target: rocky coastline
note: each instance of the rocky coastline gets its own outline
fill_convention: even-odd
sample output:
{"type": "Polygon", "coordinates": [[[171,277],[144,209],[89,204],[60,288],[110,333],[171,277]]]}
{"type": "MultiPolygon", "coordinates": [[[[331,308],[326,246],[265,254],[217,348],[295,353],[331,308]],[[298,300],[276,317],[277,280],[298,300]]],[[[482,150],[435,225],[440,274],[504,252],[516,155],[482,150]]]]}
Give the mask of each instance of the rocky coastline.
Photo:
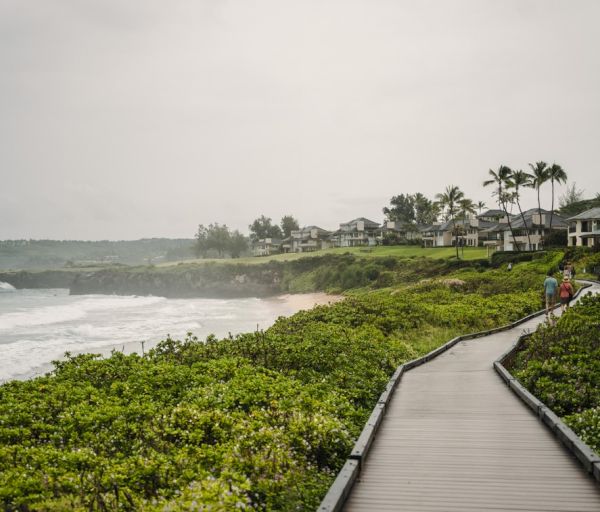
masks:
{"type": "Polygon", "coordinates": [[[18,289],[27,288],[68,288],[71,295],[92,294],[140,295],[154,295],[175,298],[201,297],[212,298],[268,297],[282,293],[281,280],[281,272],[276,269],[254,265],[241,268],[236,265],[199,265],[194,267],[165,269],[148,267],[104,269],[95,271],[51,270],[37,272],[33,271],[0,272],[0,281],[6,282],[18,289]]]}

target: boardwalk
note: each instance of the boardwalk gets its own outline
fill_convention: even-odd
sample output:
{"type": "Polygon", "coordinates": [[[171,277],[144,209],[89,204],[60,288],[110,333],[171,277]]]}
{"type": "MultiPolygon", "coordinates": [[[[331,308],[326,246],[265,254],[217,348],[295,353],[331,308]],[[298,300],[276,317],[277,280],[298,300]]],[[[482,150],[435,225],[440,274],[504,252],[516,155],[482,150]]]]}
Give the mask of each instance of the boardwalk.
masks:
{"type": "Polygon", "coordinates": [[[600,511],[600,489],[538,419],[507,387],[492,368],[492,363],[511,346],[524,329],[534,329],[543,318],[535,318],[515,329],[460,343],[430,362],[405,373],[395,393],[360,476],[345,506],[345,511],[544,511],[600,511]]]}

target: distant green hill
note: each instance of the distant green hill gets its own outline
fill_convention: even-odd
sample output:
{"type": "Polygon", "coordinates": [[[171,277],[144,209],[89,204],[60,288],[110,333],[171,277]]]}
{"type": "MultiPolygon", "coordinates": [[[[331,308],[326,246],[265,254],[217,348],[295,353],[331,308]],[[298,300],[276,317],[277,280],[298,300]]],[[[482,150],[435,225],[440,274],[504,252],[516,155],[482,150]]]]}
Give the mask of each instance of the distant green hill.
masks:
{"type": "Polygon", "coordinates": [[[177,239],[153,238],[130,241],[80,241],[66,240],[62,241],[54,240],[10,240],[0,241],[0,269],[46,269],[61,268],[67,266],[93,266],[99,264],[121,264],[134,265],[172,261],[177,261],[194,258],[193,249],[195,239],[177,239]]]}

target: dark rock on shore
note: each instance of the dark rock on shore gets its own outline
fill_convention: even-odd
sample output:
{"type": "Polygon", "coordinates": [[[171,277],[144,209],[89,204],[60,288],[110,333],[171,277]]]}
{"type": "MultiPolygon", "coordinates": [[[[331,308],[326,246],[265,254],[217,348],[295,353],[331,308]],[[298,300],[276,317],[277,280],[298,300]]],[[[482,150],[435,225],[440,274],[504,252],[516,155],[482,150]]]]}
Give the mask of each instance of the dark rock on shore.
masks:
{"type": "Polygon", "coordinates": [[[115,270],[103,270],[95,272],[78,274],[70,286],[70,294],[88,294],[93,293],[127,295],[157,295],[167,297],[200,297],[215,298],[254,297],[268,296],[280,293],[277,276],[271,274],[267,275],[249,276],[245,274],[239,274],[223,275],[215,269],[199,267],[181,272],[172,271],[166,272],[115,270]]]}
{"type": "Polygon", "coordinates": [[[65,270],[48,270],[44,271],[22,271],[6,272],[0,273],[0,281],[9,283],[17,289],[30,288],[69,288],[78,275],[77,272],[65,270]]]}

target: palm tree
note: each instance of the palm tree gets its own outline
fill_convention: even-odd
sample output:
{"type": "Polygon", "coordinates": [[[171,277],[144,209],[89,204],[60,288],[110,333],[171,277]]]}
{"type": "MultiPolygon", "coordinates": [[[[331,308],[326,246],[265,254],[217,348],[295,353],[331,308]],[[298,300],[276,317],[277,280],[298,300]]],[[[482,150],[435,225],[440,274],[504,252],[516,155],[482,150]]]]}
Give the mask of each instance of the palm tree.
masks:
{"type": "Polygon", "coordinates": [[[519,197],[519,187],[527,187],[531,183],[532,179],[531,175],[522,170],[512,171],[511,179],[511,183],[515,190],[514,195],[517,206],[520,213],[523,224],[525,228],[528,240],[529,248],[531,251],[531,242],[529,228],[526,222],[520,204],[519,197]]]}
{"type": "Polygon", "coordinates": [[[551,182],[552,188],[552,197],[550,221],[549,225],[549,229],[551,232],[552,225],[554,206],[554,183],[565,183],[567,180],[567,175],[563,168],[559,165],[553,162],[553,165],[548,168],[548,176],[551,182]]]}
{"type": "MultiPolygon", "coordinates": [[[[548,168],[546,163],[542,161],[538,161],[535,165],[531,163],[528,164],[532,170],[532,178],[531,183],[529,186],[536,189],[537,193],[538,209],[538,213],[539,221],[541,224],[541,214],[540,191],[541,186],[549,180],[548,173],[548,168]]],[[[541,226],[541,240],[543,245],[544,226],[541,226]]]]}
{"type": "Polygon", "coordinates": [[[479,201],[475,206],[479,212],[480,215],[482,210],[482,209],[486,207],[486,206],[485,202],[481,201],[479,201]]]}
{"type": "Polygon", "coordinates": [[[474,202],[470,199],[466,198],[462,198],[459,202],[459,208],[463,216],[463,218],[466,218],[466,213],[475,214],[476,212],[476,206],[474,202]]]}
{"type": "Polygon", "coordinates": [[[493,178],[483,182],[483,186],[496,185],[496,189],[493,194],[497,196],[499,205],[505,213],[513,241],[517,251],[521,251],[516,242],[512,226],[507,208],[507,205],[510,200],[510,194],[506,192],[506,188],[510,188],[512,185],[511,179],[512,171],[508,166],[501,165],[496,172],[490,169],[488,173],[493,178]]]}
{"type": "Polygon", "coordinates": [[[455,216],[458,211],[459,202],[464,198],[464,193],[456,186],[450,185],[446,187],[445,192],[436,194],[436,199],[440,206],[446,210],[446,213],[452,222],[455,238],[456,256],[459,260],[458,241],[458,233],[456,229],[455,216]]]}
{"type": "MultiPolygon", "coordinates": [[[[469,226],[465,229],[465,222],[468,218],[468,214],[476,214],[476,206],[472,200],[467,198],[464,198],[458,201],[460,216],[463,220],[463,230],[466,229],[467,233],[470,226],[470,221],[469,226]]],[[[464,244],[462,250],[464,255],[464,244]]]]}

